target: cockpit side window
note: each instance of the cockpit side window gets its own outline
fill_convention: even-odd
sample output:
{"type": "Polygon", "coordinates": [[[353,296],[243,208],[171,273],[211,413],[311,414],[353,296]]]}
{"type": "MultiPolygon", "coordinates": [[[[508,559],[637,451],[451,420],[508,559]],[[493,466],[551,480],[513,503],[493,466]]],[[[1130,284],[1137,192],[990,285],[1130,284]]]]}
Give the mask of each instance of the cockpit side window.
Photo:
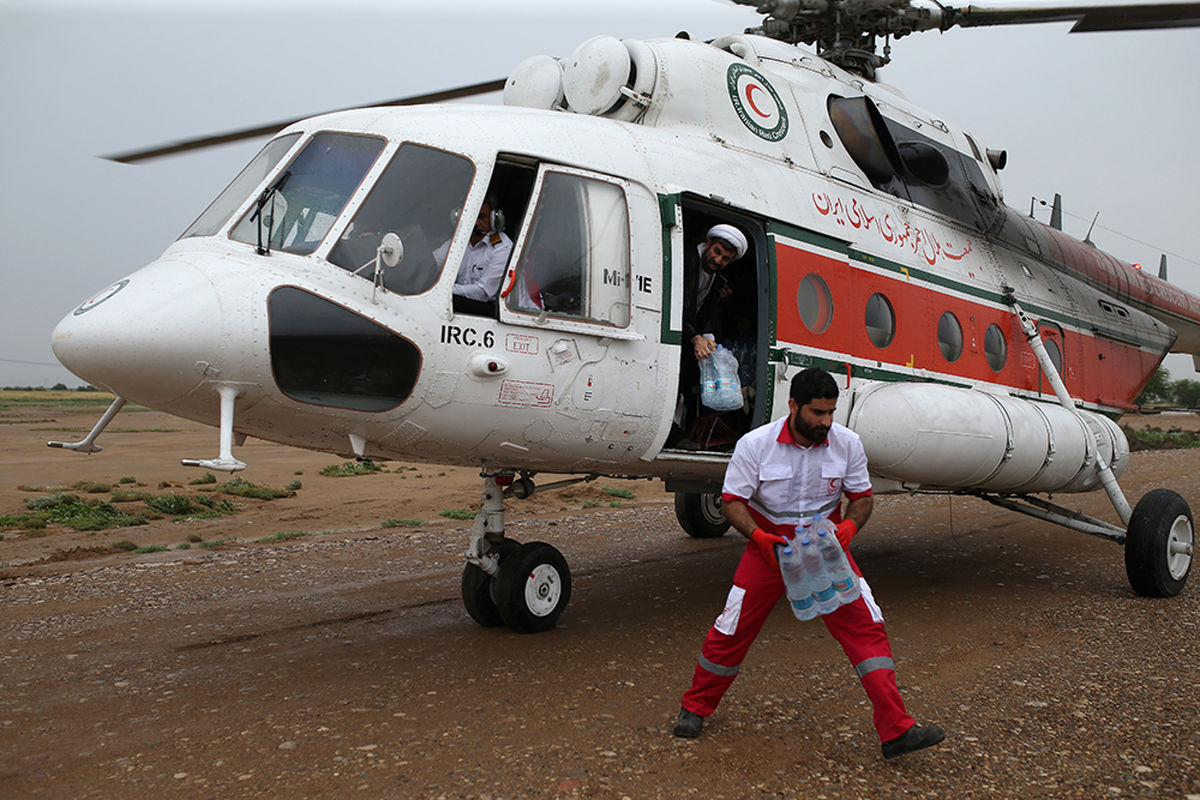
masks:
{"type": "Polygon", "coordinates": [[[373,278],[374,271],[370,266],[385,233],[398,234],[404,249],[402,262],[393,268],[382,267],[382,285],[391,292],[407,295],[422,294],[435,284],[442,270],[445,252],[436,257],[435,252],[452,236],[475,174],[474,164],[466,157],[406,142],[397,151],[328,257],[333,264],[369,279],[373,278]]]}
{"type": "Polygon", "coordinates": [[[629,270],[629,218],[625,193],[620,185],[572,174],[551,171],[546,173],[523,247],[516,263],[515,275],[507,297],[508,308],[512,311],[578,319],[623,327],[630,322],[629,270]]]}
{"type": "Polygon", "coordinates": [[[317,133],[261,197],[261,201],[250,208],[231,232],[231,237],[238,241],[296,254],[310,254],[317,248],[382,150],[386,140],[375,137],[329,132],[317,133]]]}
{"type": "Polygon", "coordinates": [[[184,233],[181,238],[215,235],[221,229],[254,188],[258,186],[299,139],[300,133],[293,133],[270,141],[234,179],[228,186],[184,233]]]}
{"type": "Polygon", "coordinates": [[[828,102],[830,118],[844,146],[875,188],[934,210],[974,227],[987,227],[991,216],[999,205],[980,169],[978,161],[946,144],[885,116],[866,97],[844,98],[834,96],[828,102]]]}

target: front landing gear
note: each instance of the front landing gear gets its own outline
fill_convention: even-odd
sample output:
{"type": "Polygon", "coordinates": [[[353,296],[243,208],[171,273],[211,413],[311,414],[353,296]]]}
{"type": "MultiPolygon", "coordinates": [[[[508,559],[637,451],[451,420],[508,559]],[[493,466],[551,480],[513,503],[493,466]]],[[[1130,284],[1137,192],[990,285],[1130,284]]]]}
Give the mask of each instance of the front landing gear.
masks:
{"type": "MultiPolygon", "coordinates": [[[[503,485],[512,484],[512,474],[485,475],[482,507],[475,518],[462,579],[462,596],[464,605],[470,617],[483,626],[507,625],[521,633],[542,632],[553,628],[569,602],[571,586],[570,572],[565,559],[555,547],[541,542],[521,544],[504,536],[503,485]]],[[[532,493],[531,485],[525,492],[532,493]]]]}

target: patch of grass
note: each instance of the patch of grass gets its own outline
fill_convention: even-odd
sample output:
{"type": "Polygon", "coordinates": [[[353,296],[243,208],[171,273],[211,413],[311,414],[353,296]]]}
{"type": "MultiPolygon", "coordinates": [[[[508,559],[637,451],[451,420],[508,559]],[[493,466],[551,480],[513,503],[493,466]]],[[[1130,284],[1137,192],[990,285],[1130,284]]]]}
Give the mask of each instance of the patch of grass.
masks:
{"type": "Polygon", "coordinates": [[[190,543],[184,542],[177,545],[175,549],[178,550],[185,550],[190,549],[190,543]]]}
{"type": "Polygon", "coordinates": [[[79,498],[77,495],[59,492],[57,492],[38,498],[28,498],[23,502],[27,508],[33,511],[48,510],[65,503],[78,502],[79,498]]]}
{"type": "Polygon", "coordinates": [[[630,490],[622,488],[602,487],[601,491],[605,494],[610,496],[628,499],[633,499],[637,496],[630,490]]]}
{"type": "Polygon", "coordinates": [[[136,483],[136,479],[131,476],[125,476],[118,479],[118,484],[124,485],[125,484],[131,484],[136,483]]]}
{"type": "Polygon", "coordinates": [[[230,514],[235,513],[237,509],[231,501],[225,498],[217,499],[210,496],[200,495],[192,498],[199,504],[213,511],[219,512],[222,514],[230,514]]]}
{"type": "Polygon", "coordinates": [[[92,481],[80,481],[71,486],[73,490],[91,494],[106,493],[111,491],[113,487],[111,483],[92,481]]]}
{"type": "Polygon", "coordinates": [[[613,500],[608,503],[608,507],[613,508],[620,507],[624,504],[617,500],[613,500]]]}
{"type": "Polygon", "coordinates": [[[182,516],[202,511],[204,508],[187,496],[172,493],[156,497],[146,497],[145,502],[148,507],[167,515],[182,516]]]}
{"type": "Polygon", "coordinates": [[[402,519],[390,518],[381,522],[381,527],[387,529],[395,528],[400,526],[411,527],[416,527],[423,524],[423,520],[409,519],[402,519]]]}
{"type": "Polygon", "coordinates": [[[299,480],[292,480],[285,488],[289,491],[295,492],[302,488],[302,482],[299,480]]]}
{"type": "Polygon", "coordinates": [[[203,541],[203,537],[198,534],[194,533],[189,533],[186,538],[187,542],[192,543],[199,543],[203,541]]]}
{"type": "Polygon", "coordinates": [[[321,476],[334,477],[348,477],[375,473],[383,471],[383,467],[373,461],[360,461],[358,462],[347,462],[327,466],[320,471],[321,476]]]}
{"type": "Polygon", "coordinates": [[[269,536],[260,538],[254,541],[261,543],[283,541],[317,535],[316,533],[304,531],[295,531],[291,532],[278,532],[269,536]]]}
{"type": "Polygon", "coordinates": [[[197,546],[203,549],[210,549],[218,547],[225,544],[230,540],[227,539],[223,539],[219,540],[200,541],[197,546]]]}
{"type": "Polygon", "coordinates": [[[125,551],[132,551],[136,550],[138,546],[130,540],[122,540],[113,544],[112,547],[118,550],[125,551]]]}
{"type": "Polygon", "coordinates": [[[205,472],[202,476],[189,482],[189,485],[208,485],[218,483],[216,478],[211,472],[205,472]]]}
{"type": "Polygon", "coordinates": [[[140,515],[130,515],[119,510],[110,503],[104,502],[93,504],[78,502],[63,504],[52,509],[49,514],[48,521],[57,522],[80,531],[97,531],[115,527],[128,527],[146,524],[146,519],[140,515]]]}
{"type": "Polygon", "coordinates": [[[76,495],[64,493],[56,493],[42,497],[26,499],[25,504],[31,511],[39,512],[45,521],[58,523],[82,531],[96,531],[114,527],[126,527],[146,524],[146,519],[140,515],[131,515],[118,510],[113,504],[106,502],[83,502],[76,495]]]}
{"type": "Polygon", "coordinates": [[[164,552],[168,550],[167,547],[159,545],[151,545],[136,548],[132,551],[136,554],[142,554],[160,552],[164,552]]]}
{"type": "Polygon", "coordinates": [[[25,514],[11,515],[0,515],[0,530],[18,530],[22,529],[26,531],[37,530],[43,530],[47,523],[47,515],[44,511],[25,514]]]}
{"type": "Polygon", "coordinates": [[[472,520],[476,515],[476,511],[464,508],[457,509],[444,509],[439,512],[441,516],[453,519],[462,520],[472,520]]]}
{"type": "Polygon", "coordinates": [[[1153,426],[1137,429],[1125,425],[1123,429],[1132,451],[1168,449],[1180,449],[1200,447],[1200,432],[1190,432],[1175,428],[1164,430],[1153,426]]]}
{"type": "Polygon", "coordinates": [[[113,490],[111,497],[111,502],[117,503],[134,502],[140,501],[145,502],[155,497],[147,492],[142,491],[120,490],[113,490]]]}
{"type": "Polygon", "coordinates": [[[286,489],[273,489],[268,487],[260,486],[239,477],[235,477],[214,487],[214,491],[235,496],[266,500],[270,500],[294,496],[296,492],[286,489]]]}

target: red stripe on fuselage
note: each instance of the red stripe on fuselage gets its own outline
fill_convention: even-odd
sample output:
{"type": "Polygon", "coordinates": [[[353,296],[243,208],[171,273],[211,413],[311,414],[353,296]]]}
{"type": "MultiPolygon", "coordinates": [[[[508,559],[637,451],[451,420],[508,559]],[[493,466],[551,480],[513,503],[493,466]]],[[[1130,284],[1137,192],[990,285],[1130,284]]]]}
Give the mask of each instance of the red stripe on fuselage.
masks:
{"type": "MultiPolygon", "coordinates": [[[[910,368],[967,380],[992,383],[1019,390],[1052,394],[1021,331],[1017,317],[1008,309],[951,294],[929,285],[906,280],[904,275],[880,274],[850,265],[846,260],[776,243],[778,290],[777,339],[809,352],[841,353],[901,371],[910,368]],[[808,273],[816,273],[828,284],[834,302],[828,328],[821,333],[812,333],[801,320],[797,299],[801,281],[808,273]],[[877,347],[868,337],[864,320],[868,299],[877,292],[888,298],[896,318],[894,339],[884,348],[877,347]],[[952,312],[962,328],[963,352],[955,362],[947,362],[938,344],[938,322],[944,312],[952,312]],[[985,332],[992,323],[998,326],[1007,345],[1007,358],[998,373],[987,362],[984,349],[985,332]]],[[[1063,350],[1063,380],[1072,397],[1110,407],[1127,408],[1160,362],[1159,356],[1128,345],[1072,330],[1061,332],[1056,323],[1043,326],[1043,338],[1054,339],[1063,350]]]]}

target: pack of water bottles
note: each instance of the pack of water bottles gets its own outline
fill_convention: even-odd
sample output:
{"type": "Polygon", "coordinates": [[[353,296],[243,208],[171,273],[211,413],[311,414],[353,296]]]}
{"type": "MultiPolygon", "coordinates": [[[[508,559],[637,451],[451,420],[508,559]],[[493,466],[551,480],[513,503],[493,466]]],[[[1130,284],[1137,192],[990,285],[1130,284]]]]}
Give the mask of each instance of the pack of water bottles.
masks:
{"type": "Polygon", "coordinates": [[[717,411],[726,411],[743,408],[743,397],[738,372],[738,364],[736,358],[721,345],[717,345],[715,351],[707,358],[700,360],[701,378],[701,402],[706,406],[717,411]]]}
{"type": "Polygon", "coordinates": [[[842,605],[856,600],[861,595],[861,588],[836,537],[836,528],[830,520],[818,515],[807,529],[798,532],[790,544],[777,546],[777,555],[788,598],[795,616],[801,620],[807,620],[833,611],[842,605]]]}

